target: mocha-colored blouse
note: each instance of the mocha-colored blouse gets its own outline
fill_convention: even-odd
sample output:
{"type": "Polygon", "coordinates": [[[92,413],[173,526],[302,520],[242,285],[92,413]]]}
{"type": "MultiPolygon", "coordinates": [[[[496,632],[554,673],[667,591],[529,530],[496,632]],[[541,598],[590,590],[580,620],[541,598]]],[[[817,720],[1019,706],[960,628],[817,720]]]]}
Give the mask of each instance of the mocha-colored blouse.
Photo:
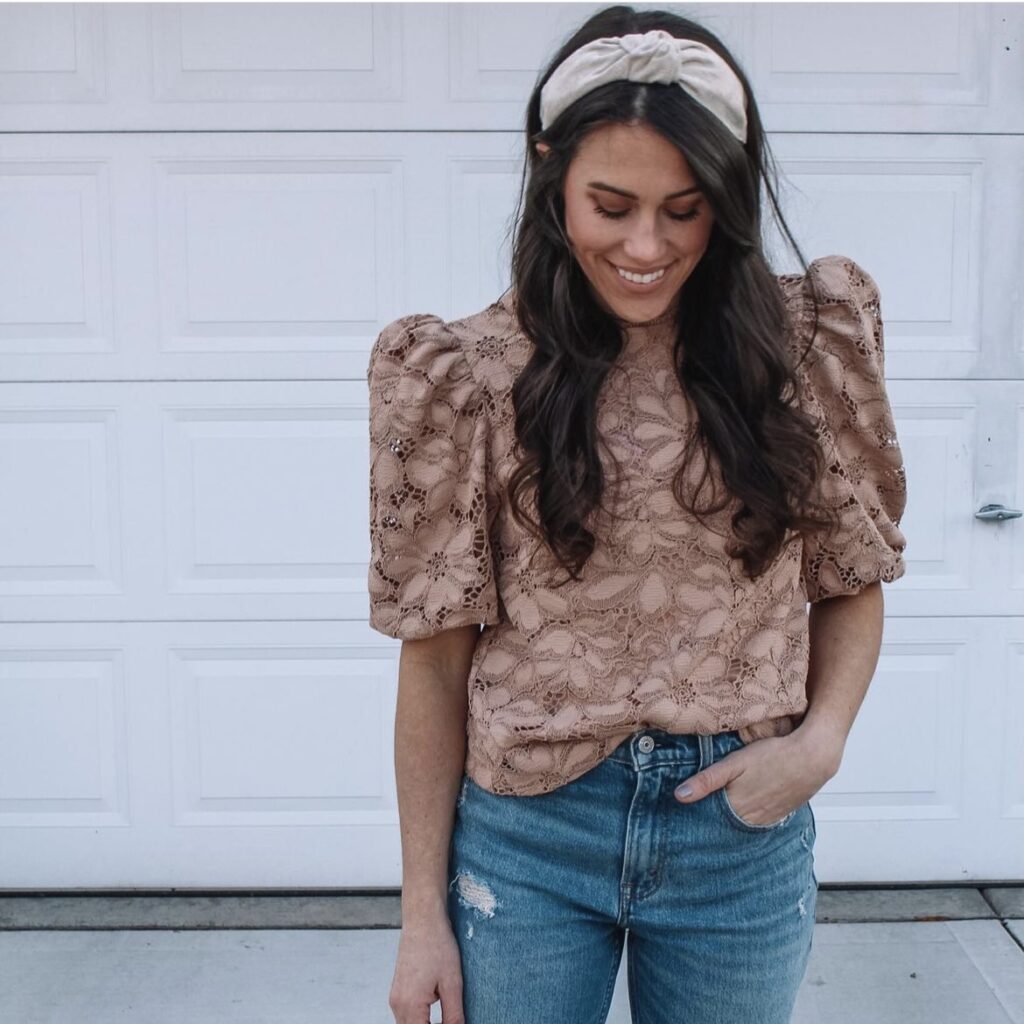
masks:
{"type": "MultiPolygon", "coordinates": [[[[601,505],[585,522],[598,541],[577,582],[538,552],[536,538],[512,518],[505,490],[516,448],[511,387],[533,348],[514,317],[510,291],[478,313],[448,322],[433,314],[407,314],[384,327],[369,357],[370,518],[369,625],[389,637],[418,640],[459,625],[483,624],[469,675],[466,774],[495,794],[534,795],[551,791],[593,768],[632,732],[646,728],[705,735],[738,728],[745,739],[789,733],[804,715],[809,651],[807,604],[903,576],[905,539],[898,526],[906,501],[905,473],[884,378],[883,330],[877,286],[868,273],[846,256],[824,256],[809,264],[822,301],[813,349],[797,368],[801,406],[817,419],[828,466],[819,494],[842,511],[839,529],[795,537],[755,581],[725,552],[735,501],[701,524],[676,501],[671,486],[695,412],[672,367],[672,314],[626,328],[626,341],[598,396],[598,432],[615,459],[599,449],[607,483],[601,505]]],[[[792,318],[791,344],[797,359],[808,341],[813,313],[808,276],[790,273],[777,278],[792,318]]],[[[695,485],[704,469],[698,445],[689,478],[695,485]]],[[[709,466],[719,495],[723,484],[714,464],[709,466]]]]}

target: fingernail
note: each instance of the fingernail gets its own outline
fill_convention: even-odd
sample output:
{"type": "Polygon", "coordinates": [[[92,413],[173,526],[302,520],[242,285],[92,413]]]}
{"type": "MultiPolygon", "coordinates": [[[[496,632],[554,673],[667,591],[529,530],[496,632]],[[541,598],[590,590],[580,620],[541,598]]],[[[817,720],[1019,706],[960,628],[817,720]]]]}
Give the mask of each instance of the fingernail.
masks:
{"type": "Polygon", "coordinates": [[[684,797],[692,794],[692,788],[685,784],[680,786],[675,789],[675,793],[677,797],[684,797]]]}

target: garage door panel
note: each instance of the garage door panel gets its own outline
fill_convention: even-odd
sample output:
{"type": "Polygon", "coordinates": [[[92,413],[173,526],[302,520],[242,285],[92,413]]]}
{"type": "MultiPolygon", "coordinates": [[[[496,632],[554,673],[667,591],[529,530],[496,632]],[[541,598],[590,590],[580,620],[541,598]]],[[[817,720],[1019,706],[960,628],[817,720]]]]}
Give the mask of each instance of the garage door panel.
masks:
{"type": "Polygon", "coordinates": [[[287,4],[166,4],[145,5],[153,57],[153,96],[155,103],[330,103],[360,105],[401,100],[403,83],[401,11],[391,4],[351,3],[310,4],[298,18],[287,4]]]}
{"type": "MultiPolygon", "coordinates": [[[[0,286],[4,312],[0,328],[9,380],[360,378],[379,326],[413,308],[452,318],[479,309],[507,286],[511,226],[519,180],[519,142],[509,136],[409,135],[261,136],[111,136],[104,161],[87,161],[96,141],[67,135],[3,142],[13,163],[0,166],[0,202],[9,212],[14,270],[0,286]]],[[[1024,377],[1024,306],[1005,300],[1017,288],[1020,242],[1017,220],[1006,213],[1024,192],[1024,141],[988,138],[838,137],[819,134],[778,139],[785,208],[808,258],[836,251],[849,255],[871,271],[882,295],[887,377],[1024,377]]],[[[783,271],[797,268],[773,230],[768,241],[783,271]]]]}
{"type": "Polygon", "coordinates": [[[299,135],[219,135],[111,136],[104,139],[107,156],[95,160],[96,140],[67,135],[4,142],[11,164],[0,163],[0,208],[9,212],[12,263],[27,264],[0,285],[0,347],[4,348],[7,380],[364,379],[371,345],[382,325],[416,307],[450,317],[474,312],[503,289],[509,255],[506,236],[518,186],[516,147],[507,136],[409,135],[299,135]],[[65,219],[53,217],[63,206],[74,212],[65,219]]]}
{"type": "Polygon", "coordinates": [[[381,757],[382,742],[392,727],[392,710],[381,701],[381,663],[336,648],[318,648],[289,641],[284,633],[281,643],[248,643],[233,648],[218,644],[195,648],[176,647],[168,651],[171,716],[170,752],[173,769],[173,824],[252,828],[262,826],[354,824],[394,813],[393,766],[381,757]]]}
{"type": "Polygon", "coordinates": [[[127,387],[119,383],[0,385],[0,470],[18,501],[10,502],[0,536],[0,619],[6,622],[231,619],[363,619],[367,616],[368,506],[367,396],[364,381],[233,382],[139,382],[127,387]]]}
{"type": "Polygon", "coordinates": [[[3,219],[4,245],[0,278],[0,350],[17,362],[27,355],[43,355],[54,363],[95,354],[97,364],[110,361],[113,353],[112,258],[114,242],[111,218],[111,183],[109,161],[79,160],[58,145],[44,153],[26,139],[3,147],[4,160],[0,161],[0,209],[3,219]]]}
{"type": "MultiPolygon", "coordinates": [[[[878,285],[885,332],[886,376],[890,378],[1024,377],[1021,338],[1024,333],[1024,309],[1005,300],[1019,285],[1021,243],[1019,217],[1006,212],[1017,209],[1024,190],[1024,142],[1021,138],[862,135],[818,135],[780,136],[774,144],[783,168],[782,196],[784,211],[805,251],[811,255],[836,252],[848,255],[869,270],[878,285]]],[[[799,269],[772,222],[769,244],[787,270],[799,269]]]]}
{"type": "MultiPolygon", "coordinates": [[[[422,4],[132,4],[5,4],[1,37],[9,41],[0,52],[0,131],[379,130],[518,131],[536,72],[595,4],[531,4],[529,17],[514,3],[422,4]]],[[[943,132],[1022,132],[1024,69],[1019,57],[1021,11],[1013,4],[708,4],[702,4],[697,15],[733,49],[755,87],[766,126],[772,131],[943,132]]]]}
{"type": "MultiPolygon", "coordinates": [[[[849,131],[863,130],[856,122],[866,108],[875,107],[875,118],[894,116],[891,108],[913,103],[919,119],[952,118],[957,108],[982,109],[991,101],[994,5],[945,3],[883,5],[774,3],[752,5],[754,69],[763,83],[759,96],[764,103],[794,111],[817,105],[826,117],[848,118],[843,127],[849,131]]],[[[926,130],[938,131],[933,120],[926,130]]]]}
{"type": "Polygon", "coordinates": [[[889,820],[941,820],[961,817],[964,699],[969,692],[970,628],[947,626],[947,636],[931,642],[907,639],[913,623],[900,622],[900,639],[883,645],[872,684],[844,753],[839,776],[828,783],[829,807],[842,808],[846,820],[863,820],[881,816],[889,820]]]}
{"type": "Polygon", "coordinates": [[[396,646],[360,622],[219,622],[0,624],[0,873],[6,888],[154,886],[397,886],[401,867],[393,773],[393,710],[396,697],[396,646]]]}
{"type": "MultiPolygon", "coordinates": [[[[70,743],[74,756],[48,776],[14,770],[18,743],[0,745],[0,776],[9,780],[0,799],[0,870],[10,887],[138,885],[398,885],[400,871],[393,769],[392,720],[399,648],[359,623],[139,622],[0,626],[0,719],[12,735],[31,736],[44,758],[70,743]],[[55,686],[67,701],[63,714],[52,713],[55,686]]],[[[820,880],[859,881],[1019,877],[1024,846],[1024,765],[1020,749],[1024,636],[1017,619],[899,617],[887,620],[879,667],[849,739],[840,771],[812,800],[820,828],[815,857],[820,880]]]]}
{"type": "MultiPolygon", "coordinates": [[[[357,381],[235,381],[229,389],[214,381],[88,384],[0,385],[0,463],[21,500],[11,508],[0,545],[0,614],[7,621],[237,618],[363,618],[368,612],[365,588],[368,500],[365,385],[357,381]]],[[[888,614],[1024,615],[1020,520],[988,521],[974,515],[987,502],[1019,507],[1024,389],[1012,381],[895,381],[888,388],[907,473],[909,498],[900,526],[913,541],[906,575],[886,588],[888,614]]]]}
{"type": "Polygon", "coordinates": [[[6,622],[31,616],[31,601],[39,611],[49,602],[67,602],[67,609],[96,597],[116,598],[123,593],[122,509],[118,487],[122,471],[118,446],[119,425],[115,411],[90,398],[82,405],[45,399],[38,388],[28,391],[22,386],[0,384],[0,467],[8,496],[3,508],[0,536],[0,603],[6,622]]]}
{"type": "Polygon", "coordinates": [[[899,526],[908,539],[906,575],[885,588],[887,615],[989,615],[1024,614],[1018,590],[1012,583],[1012,553],[1024,542],[1018,520],[986,520],[975,515],[986,503],[1020,507],[1015,472],[1015,451],[1020,449],[1006,411],[1024,398],[1023,386],[1014,382],[973,380],[889,381],[887,387],[906,470],[908,501],[899,526]]]}
{"type": "Polygon", "coordinates": [[[127,704],[123,652],[116,647],[93,651],[84,646],[49,646],[45,638],[40,646],[11,646],[15,631],[8,626],[0,654],[0,827],[43,827],[64,830],[80,828],[115,829],[130,826],[127,704]]]}
{"type": "Polygon", "coordinates": [[[1005,623],[1004,629],[993,630],[996,656],[993,667],[993,682],[995,694],[991,721],[993,741],[990,756],[997,772],[993,788],[998,820],[1013,830],[1016,841],[1010,848],[1015,859],[1005,876],[1018,878],[1024,875],[1024,744],[1020,741],[1024,733],[1024,627],[1020,618],[1005,623]]]}
{"type": "Polygon", "coordinates": [[[878,667],[846,744],[841,767],[812,800],[819,827],[815,851],[817,876],[854,882],[1012,879],[1024,876],[1024,758],[1019,740],[1024,719],[1021,619],[951,616],[887,618],[878,667]]]}
{"type": "Polygon", "coordinates": [[[374,160],[358,156],[307,160],[286,155],[260,159],[250,152],[235,159],[157,160],[154,165],[159,203],[155,228],[160,305],[159,346],[165,352],[203,355],[212,352],[328,353],[345,344],[351,350],[366,332],[397,299],[393,289],[401,270],[402,161],[374,160]]]}
{"type": "Polygon", "coordinates": [[[109,56],[105,40],[109,7],[99,3],[5,3],[0,20],[0,108],[13,113],[11,131],[22,114],[31,131],[37,129],[41,118],[48,118],[51,126],[66,124],[64,117],[73,117],[76,109],[103,113],[111,99],[107,84],[109,56]]]}

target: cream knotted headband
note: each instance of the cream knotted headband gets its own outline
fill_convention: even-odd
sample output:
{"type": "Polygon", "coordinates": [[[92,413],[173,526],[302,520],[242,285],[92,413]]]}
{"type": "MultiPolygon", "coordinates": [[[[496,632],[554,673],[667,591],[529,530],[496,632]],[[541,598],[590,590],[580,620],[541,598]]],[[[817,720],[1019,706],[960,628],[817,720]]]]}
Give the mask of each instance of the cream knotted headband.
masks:
{"type": "Polygon", "coordinates": [[[743,85],[731,68],[717,52],[701,42],[677,38],[661,28],[650,31],[596,39],[577,49],[556,68],[541,90],[540,111],[542,129],[546,129],[564,109],[592,89],[616,80],[669,84],[677,84],[719,118],[740,142],[745,142],[747,126],[743,85]]]}

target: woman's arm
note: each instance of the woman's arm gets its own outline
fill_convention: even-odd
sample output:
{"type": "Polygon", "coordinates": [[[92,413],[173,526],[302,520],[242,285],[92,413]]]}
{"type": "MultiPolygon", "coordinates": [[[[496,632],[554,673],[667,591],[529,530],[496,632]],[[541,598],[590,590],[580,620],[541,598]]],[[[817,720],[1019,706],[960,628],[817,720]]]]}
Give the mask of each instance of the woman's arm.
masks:
{"type": "Polygon", "coordinates": [[[451,628],[426,639],[402,642],[395,724],[395,767],[402,850],[402,924],[446,917],[448,858],[457,796],[464,769],[466,750],[467,682],[480,625],[451,628]]]}
{"type": "Polygon", "coordinates": [[[443,1020],[463,1020],[461,960],[447,911],[448,860],[458,792],[465,765],[468,674],[480,630],[478,625],[451,628],[424,639],[403,641],[399,669],[399,683],[395,727],[395,764],[402,847],[402,925],[389,1003],[398,1024],[427,1021],[432,1003],[441,998],[443,1020]]]}
{"type": "Polygon", "coordinates": [[[883,634],[884,602],[881,582],[876,582],[865,587],[858,594],[834,597],[812,604],[809,614],[810,660],[806,686],[809,705],[793,736],[806,744],[813,757],[831,768],[831,775],[838,771],[846,741],[876,668],[883,634]]]}

